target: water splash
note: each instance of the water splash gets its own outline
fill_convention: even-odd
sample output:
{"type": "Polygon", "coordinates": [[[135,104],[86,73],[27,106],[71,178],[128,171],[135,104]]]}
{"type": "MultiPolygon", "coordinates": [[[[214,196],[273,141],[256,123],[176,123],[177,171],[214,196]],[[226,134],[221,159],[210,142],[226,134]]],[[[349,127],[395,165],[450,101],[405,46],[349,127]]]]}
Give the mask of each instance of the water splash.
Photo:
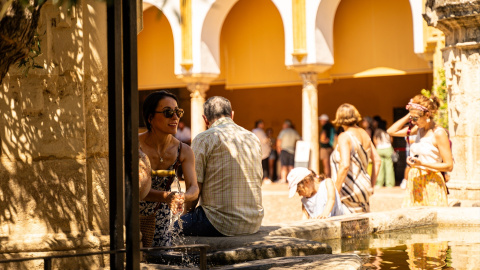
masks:
{"type": "MultiPolygon", "coordinates": [[[[171,240],[172,246],[185,245],[185,238],[181,234],[183,230],[182,221],[180,217],[185,207],[185,202],[183,202],[181,210],[174,214],[173,211],[170,211],[169,219],[170,219],[169,225],[167,230],[171,240]],[[174,226],[176,222],[178,224],[178,228],[174,226]]],[[[181,256],[181,266],[194,267],[194,263],[191,256],[188,256],[187,251],[167,251],[165,255],[175,257],[181,256]]],[[[184,194],[179,180],[176,175],[172,184],[172,191],[175,191],[181,194],[184,194]],[[176,186],[176,190],[174,190],[173,186],[176,186]]]]}

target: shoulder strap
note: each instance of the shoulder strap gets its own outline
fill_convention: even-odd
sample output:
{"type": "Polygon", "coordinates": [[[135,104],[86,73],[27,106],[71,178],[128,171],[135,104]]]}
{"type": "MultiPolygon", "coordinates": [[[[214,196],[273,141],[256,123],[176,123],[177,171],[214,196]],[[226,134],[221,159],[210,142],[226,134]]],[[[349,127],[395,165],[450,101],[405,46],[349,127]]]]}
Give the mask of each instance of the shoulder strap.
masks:
{"type": "Polygon", "coordinates": [[[174,170],[177,171],[177,169],[180,164],[180,157],[182,146],[183,143],[180,141],[177,154],[177,157],[174,164],[174,170]]]}
{"type": "Polygon", "coordinates": [[[183,142],[180,142],[178,149],[177,157],[173,165],[173,170],[175,171],[175,175],[174,176],[170,176],[167,181],[167,187],[170,187],[173,182],[175,177],[178,177],[180,180],[181,178],[178,174],[178,168],[181,162],[180,161],[180,155],[182,147],[183,142]]]}
{"type": "Polygon", "coordinates": [[[352,144],[352,148],[355,149],[358,144],[356,140],[356,138],[354,138],[354,137],[349,131],[345,131],[345,134],[346,132],[349,136],[351,140],[352,144]]]}

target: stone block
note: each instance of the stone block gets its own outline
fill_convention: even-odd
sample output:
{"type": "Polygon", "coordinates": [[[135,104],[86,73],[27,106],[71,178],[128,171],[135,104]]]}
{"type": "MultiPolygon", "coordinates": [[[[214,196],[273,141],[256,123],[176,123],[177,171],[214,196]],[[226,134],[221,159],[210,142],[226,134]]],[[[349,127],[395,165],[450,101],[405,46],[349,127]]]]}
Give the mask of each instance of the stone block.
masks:
{"type": "Polygon", "coordinates": [[[85,107],[86,113],[85,117],[86,127],[86,143],[88,155],[101,153],[104,154],[108,152],[108,97],[106,81],[100,77],[87,76],[85,80],[85,107]]]}
{"type": "MultiPolygon", "coordinates": [[[[87,214],[87,190],[85,178],[85,161],[71,159],[34,161],[30,164],[2,158],[0,168],[0,182],[2,202],[1,214],[4,218],[2,225],[8,224],[8,237],[2,240],[0,247],[0,252],[18,252],[19,245],[8,245],[9,241],[24,239],[42,238],[51,234],[76,234],[88,231],[87,214]],[[6,250],[12,248],[13,250],[6,250]]],[[[47,249],[53,245],[57,245],[56,242],[43,241],[40,245],[30,246],[32,240],[24,242],[25,246],[33,250],[47,249]]]]}
{"type": "Polygon", "coordinates": [[[287,224],[283,224],[280,228],[269,233],[272,236],[280,235],[305,239],[312,239],[316,241],[322,241],[328,239],[341,238],[341,224],[340,219],[333,218],[326,220],[315,220],[315,219],[303,221],[292,222],[287,224]]]}
{"type": "Polygon", "coordinates": [[[469,207],[453,208],[437,207],[439,208],[434,208],[437,212],[437,222],[439,226],[456,226],[460,225],[467,226],[480,226],[480,208],[469,207]]]}
{"type": "Polygon", "coordinates": [[[436,225],[437,221],[437,215],[436,211],[431,208],[425,208],[420,207],[416,208],[404,208],[396,210],[385,212],[373,213],[365,214],[363,215],[370,218],[370,228],[373,233],[378,232],[403,229],[424,226],[431,226],[436,225]]]}
{"type": "Polygon", "coordinates": [[[108,161],[108,157],[92,157],[87,159],[86,173],[87,181],[88,211],[88,217],[90,229],[94,231],[98,231],[106,234],[109,230],[109,202],[108,161]]]}
{"type": "Polygon", "coordinates": [[[45,83],[40,94],[39,88],[34,88],[34,92],[21,91],[22,83],[30,80],[20,80],[18,85],[11,85],[11,89],[3,94],[4,103],[0,104],[0,108],[3,113],[3,127],[0,131],[3,143],[3,154],[25,162],[41,157],[75,157],[84,155],[85,147],[85,140],[83,104],[80,93],[80,88],[77,77],[73,73],[58,77],[40,76],[31,76],[45,83]]]}

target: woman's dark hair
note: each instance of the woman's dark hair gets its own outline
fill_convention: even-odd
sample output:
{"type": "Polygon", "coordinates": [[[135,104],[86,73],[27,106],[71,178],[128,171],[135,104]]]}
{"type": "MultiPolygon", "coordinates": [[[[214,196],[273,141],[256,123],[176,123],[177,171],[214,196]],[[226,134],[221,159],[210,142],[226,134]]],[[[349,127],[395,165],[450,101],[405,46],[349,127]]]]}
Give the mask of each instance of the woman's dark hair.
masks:
{"type": "Polygon", "coordinates": [[[148,95],[143,103],[143,111],[142,109],[144,122],[149,132],[150,130],[151,132],[151,127],[150,120],[154,115],[159,102],[163,99],[168,97],[174,99],[178,104],[178,100],[176,96],[168,91],[163,90],[161,91],[154,92],[148,95]]]}

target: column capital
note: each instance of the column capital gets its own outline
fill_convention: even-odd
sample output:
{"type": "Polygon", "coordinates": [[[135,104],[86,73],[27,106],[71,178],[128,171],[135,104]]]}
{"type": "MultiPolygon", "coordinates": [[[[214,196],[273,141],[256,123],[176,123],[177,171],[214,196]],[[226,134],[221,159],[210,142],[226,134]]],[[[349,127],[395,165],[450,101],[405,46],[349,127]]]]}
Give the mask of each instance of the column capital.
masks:
{"type": "Polygon", "coordinates": [[[217,74],[181,74],[183,75],[179,75],[176,77],[184,81],[187,85],[187,89],[192,93],[191,96],[193,98],[200,97],[205,98],[205,92],[209,89],[211,81],[212,81],[219,75],[217,74]]]}
{"type": "Polygon", "coordinates": [[[480,10],[480,0],[470,1],[467,3],[456,1],[435,0],[426,2],[425,9],[425,13],[423,16],[428,25],[439,29],[444,32],[446,37],[445,41],[447,46],[466,44],[472,45],[475,44],[479,44],[477,37],[478,37],[478,30],[480,27],[480,15],[477,10],[480,10]],[[460,30],[463,32],[459,35],[452,35],[460,30]]]}
{"type": "Polygon", "coordinates": [[[188,73],[186,74],[182,74],[175,76],[179,79],[180,79],[189,85],[190,84],[205,84],[209,85],[213,80],[217,78],[219,74],[207,73],[188,73]]]}
{"type": "Polygon", "coordinates": [[[293,70],[300,74],[305,73],[313,72],[318,74],[326,71],[332,67],[332,65],[312,64],[303,64],[301,65],[290,65],[286,66],[288,70],[293,70]]]}
{"type": "Polygon", "coordinates": [[[316,87],[318,83],[317,84],[318,78],[318,73],[313,71],[309,71],[305,72],[301,72],[300,75],[302,79],[304,87],[305,87],[308,85],[313,85],[316,87]]]}

